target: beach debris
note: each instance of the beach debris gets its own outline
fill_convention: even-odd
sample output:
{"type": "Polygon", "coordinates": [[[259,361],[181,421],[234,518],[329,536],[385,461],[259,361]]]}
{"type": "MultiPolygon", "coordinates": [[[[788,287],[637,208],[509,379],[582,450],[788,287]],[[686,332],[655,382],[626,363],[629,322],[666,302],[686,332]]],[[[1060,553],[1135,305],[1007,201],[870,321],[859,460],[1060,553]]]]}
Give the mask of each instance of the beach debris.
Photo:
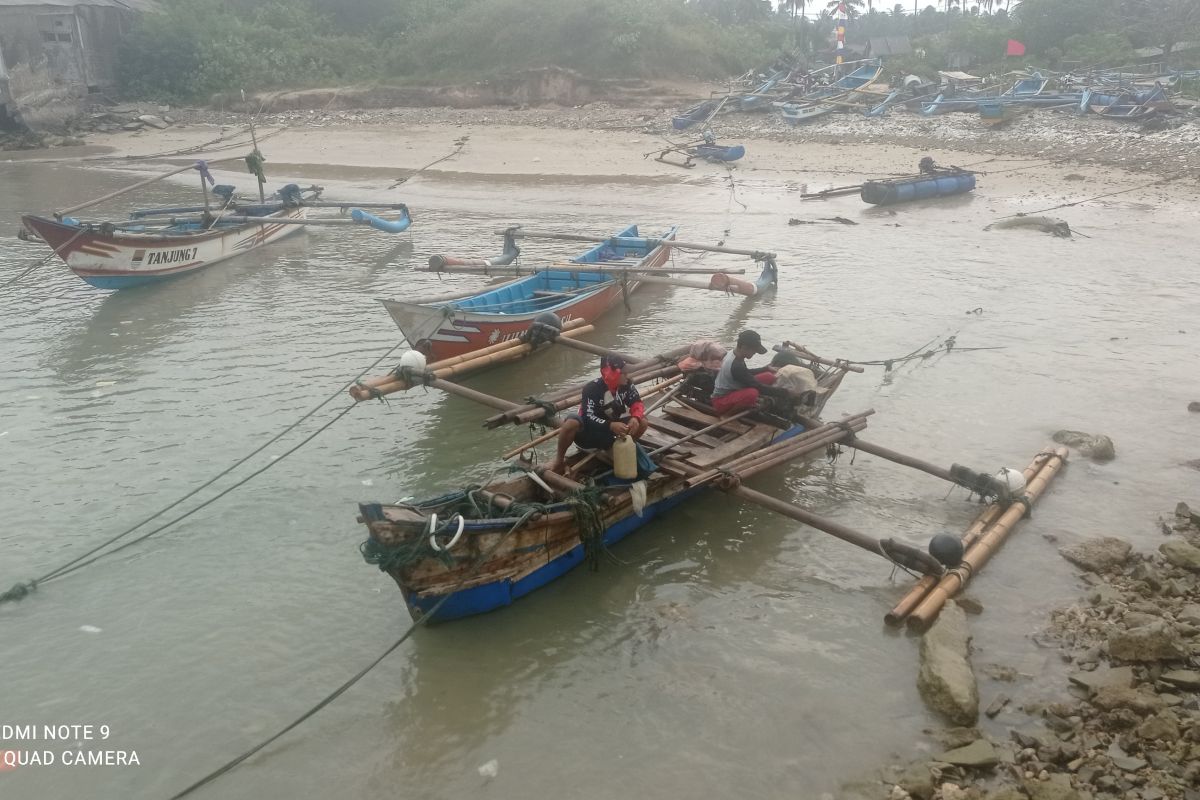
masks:
{"type": "Polygon", "coordinates": [[[481,765],[478,769],[479,774],[486,779],[490,779],[494,778],[498,775],[499,763],[497,759],[492,759],[481,765]]]}
{"type": "Polygon", "coordinates": [[[836,217],[823,218],[819,218],[823,221],[828,221],[846,225],[858,225],[859,223],[841,216],[834,216],[836,217]]]}
{"type": "Polygon", "coordinates": [[[1014,217],[1002,219],[985,226],[984,230],[1030,228],[1054,235],[1060,238],[1072,238],[1072,230],[1067,222],[1057,218],[1045,216],[1034,216],[1018,215],[1014,217]]]}
{"type": "Polygon", "coordinates": [[[947,601],[936,621],[923,635],[920,648],[920,668],[917,681],[919,692],[928,706],[958,725],[974,725],[979,713],[979,697],[976,679],[969,662],[969,638],[965,614],[954,601],[947,601]]]}
{"type": "Polygon", "coordinates": [[[1083,455],[1097,461],[1107,461],[1115,458],[1115,446],[1111,438],[1105,435],[1095,435],[1084,432],[1063,429],[1056,432],[1052,435],[1052,439],[1056,442],[1076,449],[1083,455]]]}
{"type": "Polygon", "coordinates": [[[1200,401],[1193,401],[1188,404],[1187,409],[1190,412],[1200,412],[1200,401]]]}
{"type": "Polygon", "coordinates": [[[80,626],[79,630],[85,633],[93,634],[97,634],[103,631],[101,628],[91,625],[84,625],[80,626]]]}

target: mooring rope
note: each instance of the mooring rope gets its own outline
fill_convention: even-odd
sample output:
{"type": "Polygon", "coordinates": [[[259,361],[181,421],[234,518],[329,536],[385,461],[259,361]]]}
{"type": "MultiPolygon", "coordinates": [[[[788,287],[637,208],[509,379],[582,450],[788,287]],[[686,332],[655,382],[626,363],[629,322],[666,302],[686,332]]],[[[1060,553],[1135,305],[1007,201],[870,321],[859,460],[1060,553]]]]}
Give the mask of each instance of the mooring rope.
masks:
{"type": "Polygon", "coordinates": [[[50,253],[27,268],[17,275],[0,284],[0,288],[5,288],[24,277],[38,267],[43,265],[59,254],[63,249],[67,247],[83,234],[88,231],[88,228],[81,228],[77,233],[57,248],[53,248],[50,253]]]}
{"type": "Polygon", "coordinates": [[[454,143],[456,145],[453,151],[423,166],[402,178],[397,179],[388,189],[393,189],[397,187],[435,165],[450,159],[461,153],[469,141],[470,137],[468,133],[454,143]]]}
{"type": "Polygon", "coordinates": [[[77,557],[32,580],[20,582],[4,593],[0,593],[0,603],[20,600],[35,590],[40,584],[63,577],[108,556],[153,536],[211,504],[286,458],[342,418],[357,404],[345,408],[298,444],[264,466],[194,508],[147,533],[106,552],[101,551],[197,494],[265,450],[347,390],[370,371],[374,369],[406,342],[402,340],[390,348],[357,376],[267,441],[227,468],[167,505],[77,557]]]}
{"type": "Polygon", "coordinates": [[[541,505],[531,505],[523,514],[487,551],[483,552],[455,586],[446,594],[426,613],[410,625],[399,638],[370,663],[296,719],[274,734],[171,797],[170,800],[180,800],[227,773],[295,728],[337,699],[397,649],[422,625],[435,616],[438,610],[469,580],[474,577],[483,565],[511,535],[531,519],[544,511],[541,505]]]}

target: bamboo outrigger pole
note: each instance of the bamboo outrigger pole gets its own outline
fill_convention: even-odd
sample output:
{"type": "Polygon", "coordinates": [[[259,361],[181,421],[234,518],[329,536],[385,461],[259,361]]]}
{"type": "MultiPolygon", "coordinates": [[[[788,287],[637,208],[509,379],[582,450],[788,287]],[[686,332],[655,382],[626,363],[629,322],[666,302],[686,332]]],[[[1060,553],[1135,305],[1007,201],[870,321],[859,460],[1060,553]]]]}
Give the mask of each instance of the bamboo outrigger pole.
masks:
{"type": "Polygon", "coordinates": [[[908,627],[917,630],[924,630],[933,622],[946,602],[965,587],[974,573],[983,567],[1009,534],[1011,530],[1025,515],[1066,461],[1068,453],[1067,448],[1060,447],[1053,451],[1025,489],[1024,502],[1013,502],[965,553],[961,564],[946,573],[907,617],[908,627]]]}
{"type": "MultiPolygon", "coordinates": [[[[695,243],[680,242],[673,240],[648,237],[627,237],[650,243],[655,246],[663,246],[677,249],[692,250],[747,256],[758,260],[775,259],[777,254],[765,251],[742,249],[695,243]]],[[[539,238],[590,243],[620,242],[623,237],[607,237],[533,230],[518,227],[497,232],[501,236],[511,230],[515,238],[539,238]]]]}
{"type": "MultiPolygon", "coordinates": [[[[635,265],[621,266],[608,263],[569,262],[533,267],[516,264],[503,265],[478,263],[452,263],[447,260],[415,268],[428,272],[500,275],[532,275],[545,272],[588,273],[599,273],[628,275],[631,280],[637,279],[647,268],[635,265]]],[[[744,268],[711,268],[673,269],[660,266],[649,271],[669,273],[677,275],[705,275],[722,274],[739,275],[747,273],[744,268]]]]}
{"type": "MultiPolygon", "coordinates": [[[[59,211],[55,211],[53,215],[60,220],[65,216],[94,206],[178,174],[195,169],[198,162],[193,163],[141,181],[119,190],[114,191],[94,199],[59,211]]],[[[231,161],[241,160],[242,156],[230,157],[204,162],[208,164],[216,164],[231,161]]]]}

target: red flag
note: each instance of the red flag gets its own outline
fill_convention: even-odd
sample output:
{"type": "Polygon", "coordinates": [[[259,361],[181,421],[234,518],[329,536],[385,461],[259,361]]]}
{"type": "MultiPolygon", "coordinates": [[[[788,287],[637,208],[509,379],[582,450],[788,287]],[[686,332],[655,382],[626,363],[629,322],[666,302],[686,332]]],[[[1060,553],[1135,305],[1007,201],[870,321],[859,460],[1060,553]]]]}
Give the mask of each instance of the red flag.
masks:
{"type": "Polygon", "coordinates": [[[1010,39],[1007,42],[1006,56],[1024,56],[1026,51],[1025,45],[1018,41],[1010,39]]]}

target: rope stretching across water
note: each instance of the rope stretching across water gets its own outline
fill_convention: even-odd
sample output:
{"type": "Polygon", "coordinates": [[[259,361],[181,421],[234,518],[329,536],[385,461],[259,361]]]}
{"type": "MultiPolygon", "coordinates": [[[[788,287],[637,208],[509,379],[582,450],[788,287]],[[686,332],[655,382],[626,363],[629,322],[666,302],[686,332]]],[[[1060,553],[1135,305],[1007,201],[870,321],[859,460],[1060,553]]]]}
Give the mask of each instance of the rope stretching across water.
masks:
{"type": "Polygon", "coordinates": [[[77,557],[34,579],[19,583],[0,595],[0,603],[22,600],[41,584],[65,576],[98,560],[147,539],[199,511],[283,460],[346,415],[354,406],[347,407],[309,436],[274,460],[194,508],[147,533],[106,552],[101,551],[187,500],[211,485],[272,445],[346,391],[353,384],[374,369],[406,342],[402,340],[390,348],[354,378],[270,439],[230,466],[169,504],[77,557]]]}

